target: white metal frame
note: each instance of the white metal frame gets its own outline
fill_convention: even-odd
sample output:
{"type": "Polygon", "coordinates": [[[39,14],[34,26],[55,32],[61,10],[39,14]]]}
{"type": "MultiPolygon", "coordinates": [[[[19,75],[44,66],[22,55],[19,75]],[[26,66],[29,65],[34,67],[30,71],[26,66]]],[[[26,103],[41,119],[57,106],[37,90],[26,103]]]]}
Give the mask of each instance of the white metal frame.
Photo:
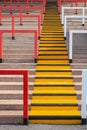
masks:
{"type": "MultiPolygon", "coordinates": [[[[87,7],[62,7],[62,25],[64,25],[64,20],[65,14],[64,13],[65,9],[71,10],[74,9],[78,9],[82,10],[82,15],[80,16],[85,16],[85,11],[87,8],[87,7]]],[[[83,18],[82,20],[82,24],[85,24],[85,22],[83,18]]]]}
{"type": "Polygon", "coordinates": [[[82,123],[85,124],[86,124],[86,111],[87,97],[87,70],[83,70],[82,73],[82,108],[81,112],[82,118],[82,123]]]}
{"type": "Polygon", "coordinates": [[[82,19],[87,19],[87,16],[79,16],[74,15],[70,16],[65,16],[64,23],[64,37],[66,40],[67,32],[67,19],[71,18],[82,19]]]}
{"type": "Polygon", "coordinates": [[[73,48],[73,35],[74,33],[78,34],[81,33],[79,34],[83,33],[81,34],[86,33],[87,33],[87,30],[70,30],[69,37],[69,58],[71,62],[72,60],[73,48]]]}

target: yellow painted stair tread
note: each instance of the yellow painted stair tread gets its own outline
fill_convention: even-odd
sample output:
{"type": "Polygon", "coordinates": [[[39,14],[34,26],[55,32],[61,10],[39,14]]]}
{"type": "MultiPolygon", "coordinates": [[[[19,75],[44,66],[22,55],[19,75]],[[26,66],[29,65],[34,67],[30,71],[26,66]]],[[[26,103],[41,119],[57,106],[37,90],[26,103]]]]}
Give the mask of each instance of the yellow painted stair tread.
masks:
{"type": "Polygon", "coordinates": [[[59,76],[64,77],[72,77],[72,72],[51,72],[53,71],[47,72],[42,72],[44,71],[40,72],[38,72],[40,71],[36,72],[36,77],[39,76],[44,77],[42,76],[46,77],[44,76],[48,77],[46,76],[51,77],[61,77],[59,76]]]}
{"type": "Polygon", "coordinates": [[[66,56],[59,56],[61,55],[57,56],[59,55],[54,56],[56,55],[52,56],[47,55],[49,56],[40,56],[39,54],[38,59],[68,59],[70,57],[66,56]]]}
{"type": "Polygon", "coordinates": [[[46,37],[44,38],[51,37],[49,38],[54,37],[55,38],[60,37],[64,37],[63,34],[58,35],[60,34],[55,35],[54,33],[54,35],[48,34],[50,35],[45,34],[43,35],[42,33],[41,38],[42,38],[46,37]]]}
{"type": "Polygon", "coordinates": [[[29,123],[36,124],[56,124],[59,125],[57,124],[62,125],[64,124],[65,125],[72,125],[70,124],[74,125],[81,124],[81,119],[79,120],[74,119],[72,120],[68,119],[70,120],[49,120],[45,119],[47,120],[29,120],[29,123]]]}
{"type": "Polygon", "coordinates": [[[68,92],[72,91],[71,92],[75,90],[75,86],[69,87],[65,86],[67,87],[63,86],[59,87],[54,86],[50,86],[48,87],[34,87],[34,92],[39,91],[50,91],[48,92],[53,91],[62,91],[60,92],[65,91],[63,92],[70,91],[68,92]]]}
{"type": "Polygon", "coordinates": [[[71,68],[71,66],[36,66],[36,70],[51,70],[49,69],[54,70],[68,70],[66,69],[70,70],[71,68]]]}
{"type": "Polygon", "coordinates": [[[40,103],[44,101],[50,101],[50,100],[55,102],[56,101],[60,100],[58,101],[63,100],[64,101],[65,99],[67,104],[67,100],[73,100],[71,101],[76,100],[76,95],[74,96],[70,95],[72,96],[53,96],[55,95],[51,96],[34,96],[36,95],[32,96],[32,101],[36,101],[36,100],[40,102],[40,103]]]}
{"type": "Polygon", "coordinates": [[[39,39],[44,40],[64,40],[64,37],[53,38],[49,37],[51,38],[46,37],[48,38],[42,38],[42,37],[39,39]]]}
{"type": "Polygon", "coordinates": [[[61,84],[73,84],[74,83],[73,79],[57,79],[59,78],[56,79],[52,78],[54,79],[49,78],[43,79],[45,78],[41,79],[43,78],[39,79],[35,79],[35,84],[58,84],[56,83],[61,84]]]}
{"type": "Polygon", "coordinates": [[[73,99],[67,99],[69,100],[64,99],[58,100],[60,99],[56,100],[58,99],[54,100],[52,100],[52,97],[50,100],[42,99],[41,100],[39,99],[35,100],[37,99],[33,100],[32,101],[33,105],[34,103],[38,105],[39,104],[44,104],[42,105],[47,104],[49,105],[50,104],[61,104],[59,105],[64,104],[69,104],[67,105],[73,104],[77,104],[77,100],[73,99]]]}
{"type": "Polygon", "coordinates": [[[57,50],[61,51],[64,50],[65,51],[66,50],[67,52],[67,48],[65,47],[61,47],[63,48],[59,47],[61,48],[55,47],[56,48],[48,47],[50,48],[46,47],[41,48],[43,47],[39,47],[39,50],[52,51],[59,51],[57,50]]]}
{"type": "Polygon", "coordinates": [[[53,111],[51,110],[58,111],[62,111],[66,110],[67,111],[72,111],[70,110],[76,111],[74,110],[78,111],[78,106],[46,106],[42,105],[44,106],[31,106],[31,110],[35,110],[46,111],[46,110],[53,111]]]}
{"type": "Polygon", "coordinates": [[[53,115],[58,116],[81,116],[80,112],[78,111],[61,111],[63,112],[59,111],[51,111],[47,110],[49,111],[32,111],[30,112],[30,116],[39,116],[43,115],[44,116],[46,115],[51,116],[55,116],[53,115]]]}
{"type": "Polygon", "coordinates": [[[42,93],[47,94],[76,94],[75,88],[74,90],[67,90],[69,89],[65,90],[61,90],[63,89],[59,90],[58,88],[56,89],[52,87],[51,89],[50,87],[46,88],[46,87],[43,89],[36,87],[38,88],[34,88],[34,94],[44,94],[42,93]]]}
{"type": "Polygon", "coordinates": [[[39,51],[39,54],[68,54],[68,52],[66,51],[39,51]]]}
{"type": "Polygon", "coordinates": [[[62,46],[66,47],[66,46],[65,42],[64,44],[55,43],[57,44],[53,43],[46,44],[45,42],[45,44],[43,43],[39,45],[40,47],[43,46],[43,47],[46,46],[62,46]]]}
{"type": "Polygon", "coordinates": [[[69,63],[69,60],[38,60],[37,63],[42,63],[46,64],[50,63],[53,64],[51,63],[55,64],[60,63],[65,63],[63,64],[68,63],[69,63]]]}

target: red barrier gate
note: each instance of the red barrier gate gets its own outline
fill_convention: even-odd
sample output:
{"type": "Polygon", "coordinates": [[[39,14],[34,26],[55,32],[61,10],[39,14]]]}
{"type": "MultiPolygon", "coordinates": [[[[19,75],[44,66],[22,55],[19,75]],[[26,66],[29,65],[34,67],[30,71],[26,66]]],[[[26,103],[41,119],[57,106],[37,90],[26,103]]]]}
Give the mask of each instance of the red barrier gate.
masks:
{"type": "Polygon", "coordinates": [[[3,44],[2,39],[3,33],[12,33],[12,37],[14,40],[14,33],[34,33],[34,56],[35,62],[37,62],[38,54],[38,44],[37,35],[37,31],[35,30],[0,30],[0,62],[2,62],[3,58],[3,51],[2,47],[3,49],[3,44]]]}
{"type": "Polygon", "coordinates": [[[23,123],[24,125],[28,125],[28,71],[26,70],[0,70],[0,75],[23,75],[23,123]]]}

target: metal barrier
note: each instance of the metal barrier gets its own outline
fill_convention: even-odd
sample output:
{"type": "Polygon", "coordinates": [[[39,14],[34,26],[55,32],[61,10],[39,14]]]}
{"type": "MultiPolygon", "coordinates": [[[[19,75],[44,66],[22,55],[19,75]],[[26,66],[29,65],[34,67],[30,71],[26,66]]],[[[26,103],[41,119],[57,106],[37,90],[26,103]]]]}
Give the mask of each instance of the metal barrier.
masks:
{"type": "MultiPolygon", "coordinates": [[[[38,22],[38,30],[37,28],[38,36],[38,40],[40,37],[40,27],[41,23],[40,16],[38,15],[22,15],[22,13],[19,14],[21,15],[2,15],[0,12],[0,25],[2,25],[2,19],[5,18],[11,18],[12,22],[11,20],[12,24],[12,30],[14,30],[15,26],[15,18],[20,18],[20,25],[23,25],[23,18],[37,18],[38,22]]],[[[14,37],[14,36],[13,35],[13,37],[14,37]]]]}
{"type": "Polygon", "coordinates": [[[87,97],[87,70],[83,70],[82,73],[82,109],[81,113],[82,117],[82,124],[86,124],[86,111],[87,97]]]}
{"type": "MultiPolygon", "coordinates": [[[[78,7],[78,3],[81,2],[85,3],[84,4],[84,7],[86,7],[86,3],[87,1],[85,0],[79,1],[81,0],[57,0],[58,5],[59,9],[59,11],[61,14],[62,2],[69,2],[71,4],[71,8],[70,6],[71,9],[73,5],[73,1],[75,3],[75,7],[78,7]]],[[[75,13],[77,14],[77,8],[75,13]]]]}
{"type": "Polygon", "coordinates": [[[14,30],[0,30],[0,63],[2,63],[3,57],[3,51],[2,47],[3,49],[3,44],[2,39],[3,33],[12,33],[12,37],[14,40],[14,33],[33,33],[34,35],[34,56],[35,62],[37,62],[38,54],[38,44],[37,35],[37,31],[35,30],[16,30],[12,29],[14,30]]]}
{"type": "Polygon", "coordinates": [[[28,71],[26,70],[0,70],[0,75],[23,75],[23,123],[24,125],[28,125],[28,71]]]}
{"type": "MultiPolygon", "coordinates": [[[[64,25],[64,37],[66,41],[67,33],[67,19],[70,19],[68,18],[73,19],[71,18],[76,19],[74,18],[78,19],[87,19],[87,16],[77,16],[74,15],[70,16],[65,16],[64,25]]],[[[82,25],[84,25],[83,22],[82,25]]],[[[83,21],[84,21],[85,20],[83,20],[83,21]]]]}
{"type": "Polygon", "coordinates": [[[36,9],[40,10],[41,20],[41,24],[43,24],[43,15],[44,11],[42,7],[38,6],[0,6],[0,12],[2,15],[2,10],[5,9],[9,9],[10,10],[10,14],[14,13],[13,12],[13,9],[17,10],[18,8],[20,15],[24,9],[25,11],[26,9],[26,14],[29,14],[29,9],[36,9]]]}
{"type": "Polygon", "coordinates": [[[69,37],[69,59],[72,64],[72,60],[73,50],[73,35],[74,33],[78,34],[81,33],[79,34],[83,33],[87,33],[87,31],[85,30],[70,30],[69,37]]]}
{"type": "MultiPolygon", "coordinates": [[[[70,10],[74,9],[72,10],[77,9],[82,10],[82,16],[85,16],[85,11],[87,8],[87,7],[62,7],[62,15],[61,13],[62,17],[62,25],[64,25],[64,18],[65,20],[64,12],[66,9],[70,10]]],[[[84,25],[84,18],[82,22],[84,25]]]]}

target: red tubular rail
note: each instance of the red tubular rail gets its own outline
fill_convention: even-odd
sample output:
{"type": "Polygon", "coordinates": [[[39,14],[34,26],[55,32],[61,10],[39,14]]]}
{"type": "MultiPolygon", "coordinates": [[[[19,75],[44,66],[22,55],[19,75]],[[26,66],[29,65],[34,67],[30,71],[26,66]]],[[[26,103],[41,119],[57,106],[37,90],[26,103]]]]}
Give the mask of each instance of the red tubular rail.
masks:
{"type": "MultiPolygon", "coordinates": [[[[35,30],[0,30],[0,61],[2,64],[3,54],[3,48],[2,50],[3,46],[2,39],[3,33],[33,33],[34,35],[34,56],[35,62],[37,62],[38,54],[38,44],[37,35],[37,31],[35,30]]],[[[14,36],[13,37],[14,39],[14,36]]]]}
{"type": "MultiPolygon", "coordinates": [[[[37,18],[38,21],[38,29],[37,29],[37,32],[38,32],[38,38],[40,38],[40,25],[41,25],[41,20],[39,15],[22,15],[22,13],[20,12],[20,15],[3,15],[0,13],[0,25],[2,25],[2,18],[11,18],[12,19],[12,30],[16,30],[14,29],[15,28],[15,24],[14,23],[15,23],[15,18],[20,18],[20,25],[22,25],[23,22],[23,18],[37,18]]],[[[14,32],[12,32],[12,39],[14,39],[14,32]]],[[[1,11],[0,11],[1,12],[1,11]]]]}
{"type": "Polygon", "coordinates": [[[28,125],[28,71],[26,70],[0,70],[0,75],[23,75],[23,123],[24,125],[28,125]]]}
{"type": "Polygon", "coordinates": [[[2,14],[2,9],[9,9],[11,14],[13,13],[12,10],[13,9],[18,9],[21,15],[22,11],[23,10],[25,9],[27,14],[28,14],[28,10],[31,9],[39,9],[40,10],[41,20],[41,24],[43,24],[43,17],[44,9],[42,7],[38,6],[0,6],[0,14],[2,14]]]}
{"type": "MultiPolygon", "coordinates": [[[[68,2],[72,5],[70,6],[73,6],[73,2],[75,2],[75,6],[78,7],[78,2],[83,2],[84,3],[84,7],[86,7],[86,4],[87,0],[57,0],[58,10],[61,14],[61,6],[62,2],[68,2]]],[[[75,9],[75,10],[76,15],[78,10],[76,9],[75,9]]]]}

